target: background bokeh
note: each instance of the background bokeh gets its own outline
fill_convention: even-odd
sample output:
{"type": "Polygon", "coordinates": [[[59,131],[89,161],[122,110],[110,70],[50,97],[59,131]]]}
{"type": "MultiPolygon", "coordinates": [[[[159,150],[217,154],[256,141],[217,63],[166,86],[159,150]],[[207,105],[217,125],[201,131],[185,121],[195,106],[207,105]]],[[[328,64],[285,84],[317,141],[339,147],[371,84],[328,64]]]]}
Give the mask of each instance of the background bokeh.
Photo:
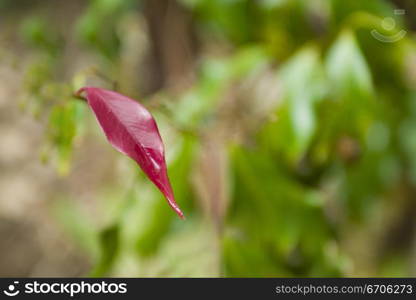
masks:
{"type": "Polygon", "coordinates": [[[96,276],[185,277],[356,276],[416,276],[416,1],[408,0],[114,0],[0,0],[0,276],[96,276]],[[188,219],[181,221],[134,162],[116,151],[109,145],[85,103],[73,97],[73,92],[83,85],[93,85],[116,90],[140,101],[154,114],[165,142],[169,173],[177,200],[188,219]]]}

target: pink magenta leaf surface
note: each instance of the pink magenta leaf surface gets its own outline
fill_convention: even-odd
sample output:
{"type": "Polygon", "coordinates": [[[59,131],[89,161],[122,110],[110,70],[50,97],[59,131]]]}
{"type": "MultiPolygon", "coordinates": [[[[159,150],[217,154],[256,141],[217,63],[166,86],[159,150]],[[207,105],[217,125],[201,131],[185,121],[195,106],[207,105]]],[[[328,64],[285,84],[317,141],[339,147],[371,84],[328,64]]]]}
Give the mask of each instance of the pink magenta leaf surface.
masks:
{"type": "Polygon", "coordinates": [[[156,122],[150,113],[143,105],[132,99],[113,91],[95,87],[83,87],[75,94],[85,99],[94,113],[110,144],[120,152],[135,160],[148,177],[158,188],[163,193],[169,204],[180,217],[185,218],[175,200],[172,188],[168,177],[164,151],[164,147],[156,122]]]}

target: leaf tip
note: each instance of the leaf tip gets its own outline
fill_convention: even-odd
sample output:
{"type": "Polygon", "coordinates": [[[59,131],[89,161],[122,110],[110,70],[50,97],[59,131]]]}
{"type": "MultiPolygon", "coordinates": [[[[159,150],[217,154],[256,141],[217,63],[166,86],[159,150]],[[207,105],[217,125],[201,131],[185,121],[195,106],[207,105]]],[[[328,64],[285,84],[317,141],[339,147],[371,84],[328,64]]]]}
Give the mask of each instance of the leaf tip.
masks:
{"type": "Polygon", "coordinates": [[[169,203],[172,208],[179,217],[183,220],[185,220],[186,219],[183,213],[177,204],[173,201],[172,202],[169,198],[169,203]]]}
{"type": "Polygon", "coordinates": [[[185,217],[183,213],[176,202],[173,197],[169,195],[165,195],[169,205],[182,220],[185,220],[185,217]]]}

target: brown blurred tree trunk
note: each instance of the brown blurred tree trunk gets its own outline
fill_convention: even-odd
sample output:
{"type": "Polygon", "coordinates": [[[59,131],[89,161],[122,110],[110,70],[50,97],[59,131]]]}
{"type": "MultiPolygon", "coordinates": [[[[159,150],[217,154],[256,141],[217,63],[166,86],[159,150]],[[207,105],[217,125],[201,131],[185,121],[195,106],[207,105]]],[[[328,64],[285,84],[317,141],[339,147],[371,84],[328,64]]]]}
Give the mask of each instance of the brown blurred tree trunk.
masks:
{"type": "Polygon", "coordinates": [[[148,27],[151,45],[150,54],[151,74],[150,87],[148,92],[151,93],[162,88],[167,88],[177,90],[182,88],[188,85],[192,76],[192,67],[195,56],[196,45],[193,32],[190,12],[188,11],[175,0],[145,0],[144,13],[148,27]]]}

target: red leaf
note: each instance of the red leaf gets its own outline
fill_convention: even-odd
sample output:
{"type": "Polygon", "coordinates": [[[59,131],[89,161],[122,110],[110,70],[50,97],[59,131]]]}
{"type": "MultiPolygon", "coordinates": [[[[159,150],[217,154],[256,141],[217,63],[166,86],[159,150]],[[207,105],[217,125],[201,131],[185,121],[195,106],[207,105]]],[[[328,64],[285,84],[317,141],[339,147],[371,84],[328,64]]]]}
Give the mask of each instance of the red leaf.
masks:
{"type": "Polygon", "coordinates": [[[75,94],[86,99],[111,145],[119,151],[135,160],[151,181],[156,185],[166,198],[169,204],[180,217],[184,218],[183,214],[175,201],[173,191],[168,178],[164,154],[164,147],[155,121],[149,111],[138,102],[116,92],[94,87],[83,87],[75,94]],[[85,97],[80,94],[85,93],[85,97]]]}

